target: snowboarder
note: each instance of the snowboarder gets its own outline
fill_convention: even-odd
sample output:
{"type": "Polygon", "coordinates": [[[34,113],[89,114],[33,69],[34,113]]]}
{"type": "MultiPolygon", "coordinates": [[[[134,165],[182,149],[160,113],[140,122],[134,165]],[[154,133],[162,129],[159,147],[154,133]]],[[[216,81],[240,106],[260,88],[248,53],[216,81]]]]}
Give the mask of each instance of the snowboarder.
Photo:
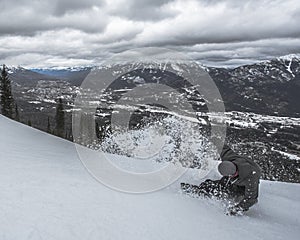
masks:
{"type": "Polygon", "coordinates": [[[223,177],[219,180],[214,181],[209,179],[197,186],[184,183],[180,184],[183,190],[188,193],[193,193],[204,196],[211,197],[215,197],[219,199],[233,200],[235,204],[227,209],[226,215],[238,215],[245,211],[246,211],[258,201],[259,181],[261,173],[259,166],[255,162],[248,158],[239,155],[225,144],[220,155],[222,162],[218,166],[218,170],[223,177]]]}

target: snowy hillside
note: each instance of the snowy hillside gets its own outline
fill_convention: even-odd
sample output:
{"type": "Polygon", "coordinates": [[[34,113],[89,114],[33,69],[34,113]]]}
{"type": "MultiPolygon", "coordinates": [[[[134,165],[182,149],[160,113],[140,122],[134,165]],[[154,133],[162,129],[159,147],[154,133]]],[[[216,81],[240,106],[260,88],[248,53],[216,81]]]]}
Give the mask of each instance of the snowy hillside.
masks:
{"type": "MultiPolygon", "coordinates": [[[[17,123],[0,116],[0,158],[1,162],[0,175],[0,240],[23,239],[37,240],[42,239],[83,240],[101,239],[126,240],[142,239],[185,240],[193,239],[226,240],[239,238],[252,240],[259,239],[298,239],[300,234],[300,203],[300,185],[296,184],[262,181],[260,194],[259,203],[243,216],[239,217],[231,217],[224,215],[222,203],[199,199],[194,199],[180,193],[178,182],[164,190],[148,194],[137,195],[121,193],[105,187],[90,176],[79,160],[74,145],[69,142],[17,123]]],[[[187,181],[198,182],[197,175],[190,171],[183,178],[187,181]]],[[[217,176],[216,172],[211,174],[217,176]]]]}

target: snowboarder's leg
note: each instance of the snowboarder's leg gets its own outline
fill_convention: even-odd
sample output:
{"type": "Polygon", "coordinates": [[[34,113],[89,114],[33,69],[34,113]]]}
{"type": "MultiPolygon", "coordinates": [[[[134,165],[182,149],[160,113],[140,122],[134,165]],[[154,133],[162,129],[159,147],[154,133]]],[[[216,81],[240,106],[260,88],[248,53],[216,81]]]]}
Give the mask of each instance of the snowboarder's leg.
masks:
{"type": "Polygon", "coordinates": [[[238,202],[244,197],[245,193],[245,188],[244,186],[240,186],[232,184],[228,188],[228,198],[234,202],[236,203],[238,202]]]}
{"type": "Polygon", "coordinates": [[[211,180],[209,179],[204,182],[203,182],[198,186],[185,183],[181,183],[181,187],[183,191],[184,192],[190,194],[196,194],[201,196],[210,197],[222,198],[224,197],[224,193],[228,190],[226,188],[222,183],[222,179],[220,180],[211,180]]]}
{"type": "Polygon", "coordinates": [[[223,179],[212,181],[213,180],[208,180],[201,184],[200,185],[201,188],[205,189],[205,190],[208,194],[210,197],[214,197],[218,199],[222,199],[226,198],[228,194],[228,190],[227,185],[224,184],[224,179],[222,178],[223,179]]]}

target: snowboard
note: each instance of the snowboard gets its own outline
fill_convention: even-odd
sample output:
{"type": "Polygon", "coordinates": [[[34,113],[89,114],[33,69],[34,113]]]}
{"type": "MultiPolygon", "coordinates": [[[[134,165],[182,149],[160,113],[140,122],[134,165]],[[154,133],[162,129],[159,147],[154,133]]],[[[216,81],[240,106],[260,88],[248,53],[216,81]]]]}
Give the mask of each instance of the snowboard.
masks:
{"type": "Polygon", "coordinates": [[[208,197],[208,194],[201,189],[198,185],[194,185],[186,183],[181,183],[181,189],[183,193],[184,191],[184,193],[194,197],[208,197]]]}
{"type": "MultiPolygon", "coordinates": [[[[208,194],[205,190],[201,188],[197,185],[194,185],[186,183],[180,183],[182,192],[192,197],[201,198],[211,199],[216,200],[220,200],[219,198],[215,198],[208,194]]],[[[223,201],[222,207],[224,215],[233,215],[233,214],[230,213],[230,208],[233,207],[233,204],[229,202],[226,201],[226,202],[223,201]]],[[[236,214],[234,214],[235,216],[238,215],[240,216],[243,215],[243,212],[239,212],[236,214]]]]}

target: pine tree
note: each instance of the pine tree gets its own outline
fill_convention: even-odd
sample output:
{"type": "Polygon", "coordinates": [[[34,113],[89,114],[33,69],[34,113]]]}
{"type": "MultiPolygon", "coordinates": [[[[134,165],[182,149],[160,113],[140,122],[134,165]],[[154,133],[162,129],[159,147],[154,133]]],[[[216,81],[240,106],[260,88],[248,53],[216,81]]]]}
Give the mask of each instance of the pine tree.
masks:
{"type": "Polygon", "coordinates": [[[65,116],[64,112],[63,103],[61,98],[60,97],[56,108],[56,117],[55,115],[56,123],[56,135],[60,137],[64,137],[65,127],[65,116]]]}
{"type": "Polygon", "coordinates": [[[68,140],[72,141],[73,142],[72,128],[71,130],[70,128],[68,135],[68,140]]]}
{"type": "Polygon", "coordinates": [[[68,139],[68,131],[66,129],[65,133],[65,137],[63,138],[68,139]]]}
{"type": "Polygon", "coordinates": [[[66,131],[66,139],[70,141],[73,141],[72,132],[72,130],[70,129],[66,131]]]}
{"type": "Polygon", "coordinates": [[[1,97],[0,101],[2,113],[3,115],[8,117],[11,118],[13,117],[13,112],[14,102],[11,89],[11,83],[9,78],[8,75],[7,69],[5,65],[4,64],[1,73],[1,83],[0,85],[1,97]]]}
{"type": "Polygon", "coordinates": [[[51,133],[51,127],[50,123],[50,119],[48,116],[47,129],[47,133],[51,133]]]}
{"type": "Polygon", "coordinates": [[[32,123],[30,119],[29,119],[27,123],[27,125],[31,127],[32,125],[32,123]]]}
{"type": "Polygon", "coordinates": [[[18,105],[16,103],[15,105],[15,120],[19,122],[20,122],[20,118],[18,109],[18,105]]]}

